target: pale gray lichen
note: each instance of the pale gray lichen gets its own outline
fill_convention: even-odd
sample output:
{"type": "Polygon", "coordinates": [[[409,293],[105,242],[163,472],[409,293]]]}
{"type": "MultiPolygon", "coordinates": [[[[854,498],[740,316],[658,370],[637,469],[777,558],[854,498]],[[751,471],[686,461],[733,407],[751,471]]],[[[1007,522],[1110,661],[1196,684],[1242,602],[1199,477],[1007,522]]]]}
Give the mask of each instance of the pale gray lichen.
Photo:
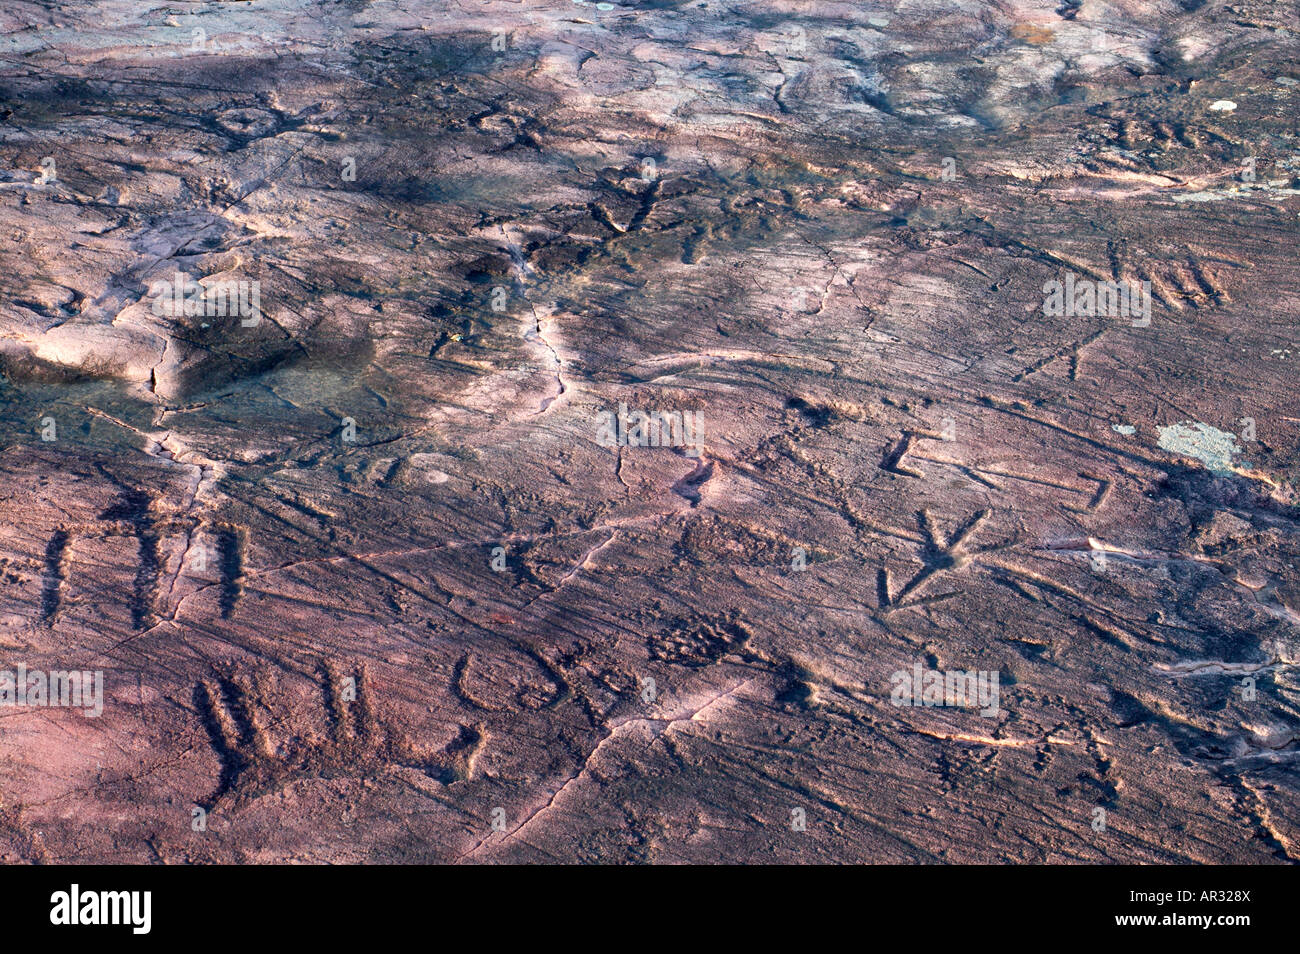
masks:
{"type": "Polygon", "coordinates": [[[1236,435],[1199,422],[1184,422],[1159,428],[1158,446],[1162,449],[1201,460],[1211,472],[1217,475],[1227,475],[1233,473],[1232,457],[1243,452],[1236,442],[1236,435]]]}

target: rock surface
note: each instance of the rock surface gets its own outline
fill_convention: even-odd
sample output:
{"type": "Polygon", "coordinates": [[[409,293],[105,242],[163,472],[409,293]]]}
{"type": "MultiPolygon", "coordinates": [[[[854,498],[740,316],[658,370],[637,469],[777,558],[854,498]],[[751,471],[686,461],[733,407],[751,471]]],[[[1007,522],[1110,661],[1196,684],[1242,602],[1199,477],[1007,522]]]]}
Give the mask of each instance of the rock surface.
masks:
{"type": "Polygon", "coordinates": [[[104,671],[103,715],[49,707],[0,707],[0,860],[102,862],[1283,862],[1299,860],[1300,630],[1297,358],[1300,68],[1294,4],[1155,0],[883,0],[879,2],[342,2],[158,3],[0,3],[0,494],[0,669],[104,671]],[[895,674],[914,669],[998,673],[998,708],[894,705],[895,674]],[[1150,283],[1150,318],[1048,314],[1046,285],[1070,281],[1150,283]],[[163,306],[175,278],[258,291],[260,308],[190,316],[163,306]],[[608,446],[600,427],[641,410],[682,421],[658,446],[608,446]]]}

